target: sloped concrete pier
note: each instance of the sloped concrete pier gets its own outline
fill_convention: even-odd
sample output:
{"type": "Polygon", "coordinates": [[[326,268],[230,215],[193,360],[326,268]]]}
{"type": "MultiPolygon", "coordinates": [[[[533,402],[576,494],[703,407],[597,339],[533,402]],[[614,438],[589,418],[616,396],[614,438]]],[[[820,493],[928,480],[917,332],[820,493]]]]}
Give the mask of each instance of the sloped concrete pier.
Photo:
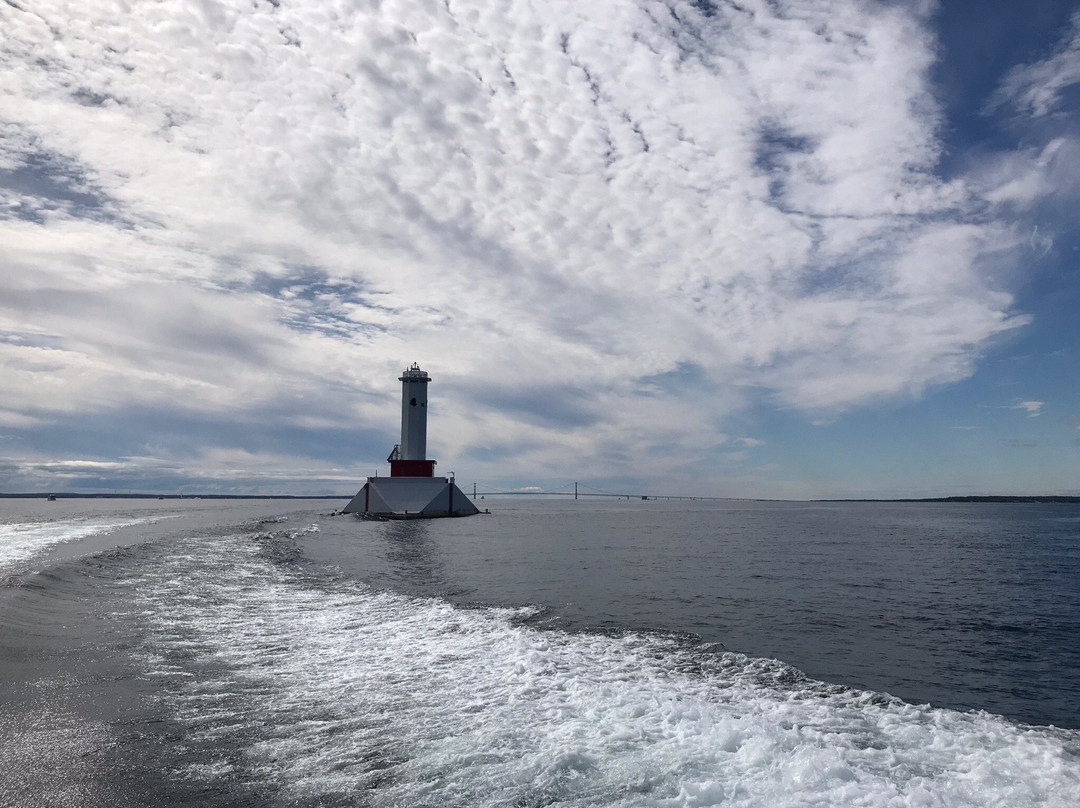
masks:
{"type": "Polygon", "coordinates": [[[389,519],[418,519],[469,516],[479,514],[478,509],[451,478],[388,477],[370,477],[367,482],[341,512],[354,513],[376,518],[389,519]]]}
{"type": "Polygon", "coordinates": [[[431,378],[414,363],[398,378],[402,383],[402,405],[401,442],[395,445],[388,458],[391,473],[389,477],[371,477],[341,512],[384,519],[414,519],[468,516],[478,514],[479,510],[456,484],[452,477],[434,477],[436,461],[426,458],[426,441],[427,389],[431,378]]]}

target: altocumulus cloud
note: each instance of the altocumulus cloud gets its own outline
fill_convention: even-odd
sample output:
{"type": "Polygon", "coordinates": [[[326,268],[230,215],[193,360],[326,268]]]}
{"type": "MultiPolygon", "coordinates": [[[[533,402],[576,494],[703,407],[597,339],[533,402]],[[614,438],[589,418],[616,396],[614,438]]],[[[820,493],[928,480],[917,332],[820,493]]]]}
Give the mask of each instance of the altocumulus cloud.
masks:
{"type": "MultiPolygon", "coordinates": [[[[759,399],[816,412],[834,412],[965,378],[988,340],[1022,323],[998,270],[1023,237],[995,219],[993,192],[1016,177],[943,179],[936,173],[941,117],[929,80],[936,44],[916,6],[831,0],[727,3],[636,0],[498,3],[463,0],[223,0],[135,2],[37,0],[0,6],[4,43],[0,65],[0,194],[2,422],[12,435],[31,424],[69,424],[88,414],[159,411],[163,418],[214,418],[297,434],[295,446],[257,454],[226,446],[188,447],[188,463],[223,469],[222,453],[253,466],[319,465],[304,447],[303,430],[347,430],[357,423],[393,436],[395,376],[406,361],[420,360],[442,384],[436,404],[438,457],[474,456],[477,476],[625,472],[647,457],[652,471],[708,469],[729,437],[724,418],[759,399]],[[485,462],[483,445],[522,447],[485,462]]],[[[1014,75],[1009,91],[1037,112],[1050,105],[1035,67],[1014,75]]],[[[175,447],[155,450],[147,465],[163,464],[175,447]]]]}

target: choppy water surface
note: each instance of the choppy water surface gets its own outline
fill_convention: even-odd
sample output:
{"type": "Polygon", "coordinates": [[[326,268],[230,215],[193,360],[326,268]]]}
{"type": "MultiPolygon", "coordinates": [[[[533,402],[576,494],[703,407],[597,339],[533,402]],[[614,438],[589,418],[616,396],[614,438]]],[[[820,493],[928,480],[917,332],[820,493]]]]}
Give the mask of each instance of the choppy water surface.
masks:
{"type": "Polygon", "coordinates": [[[699,503],[488,500],[492,516],[426,522],[376,523],[329,515],[341,502],[26,502],[5,511],[0,532],[0,794],[14,804],[122,805],[629,806],[779,805],[1074,806],[1080,789],[1080,648],[1080,507],[1026,505],[699,503]]]}

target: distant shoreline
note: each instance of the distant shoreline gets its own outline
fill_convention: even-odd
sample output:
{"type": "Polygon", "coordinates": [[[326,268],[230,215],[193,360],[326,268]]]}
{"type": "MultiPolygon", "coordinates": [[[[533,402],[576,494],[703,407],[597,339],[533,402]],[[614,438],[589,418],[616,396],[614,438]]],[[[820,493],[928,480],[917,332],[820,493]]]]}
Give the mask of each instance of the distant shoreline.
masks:
{"type": "Polygon", "coordinates": [[[0,492],[0,499],[46,499],[53,497],[58,500],[63,499],[143,499],[156,500],[160,499],[171,500],[218,499],[229,500],[276,500],[351,499],[353,495],[268,495],[246,494],[183,494],[109,493],[76,493],[66,492],[4,493],[0,492]]]}
{"type": "MultiPolygon", "coordinates": [[[[108,493],[39,492],[27,493],[0,493],[0,499],[85,499],[104,499],[191,500],[195,499],[212,500],[349,500],[354,495],[269,495],[247,494],[184,494],[108,493]]],[[[1080,504],[1080,496],[1060,495],[1039,495],[1023,496],[1001,495],[977,495],[915,498],[836,498],[805,500],[752,500],[732,497],[731,500],[752,501],[823,503],[855,503],[859,502],[906,503],[1017,503],[1080,504]]],[[[720,500],[728,498],[654,495],[648,495],[649,500],[681,499],[720,500]]],[[[529,496],[542,492],[513,492],[512,495],[529,496]]],[[[618,499],[628,495],[609,495],[618,499]]],[[[570,498],[573,494],[558,494],[570,498]]]]}
{"type": "Polygon", "coordinates": [[[958,496],[923,498],[891,498],[887,499],[877,498],[854,499],[850,498],[813,500],[817,502],[870,502],[959,503],[1080,503],[1080,496],[1050,495],[1017,496],[1005,495],[980,495],[978,496],[958,496]]]}

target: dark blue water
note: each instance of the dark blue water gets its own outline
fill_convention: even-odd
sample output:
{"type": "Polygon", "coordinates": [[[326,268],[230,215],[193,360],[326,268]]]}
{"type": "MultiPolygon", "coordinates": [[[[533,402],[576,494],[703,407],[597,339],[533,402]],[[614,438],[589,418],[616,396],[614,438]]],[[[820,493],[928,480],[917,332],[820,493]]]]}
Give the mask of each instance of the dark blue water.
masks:
{"type": "Polygon", "coordinates": [[[697,503],[522,498],[485,500],[493,515],[454,520],[379,523],[331,515],[340,502],[7,501],[0,527],[0,804],[139,805],[872,805],[1073,806],[1080,780],[1080,508],[1070,505],[697,503]]]}
{"type": "Polygon", "coordinates": [[[818,678],[951,707],[988,709],[1028,721],[1080,728],[1080,506],[1042,504],[663,502],[585,500],[548,502],[524,499],[490,501],[497,514],[473,521],[389,523],[362,532],[324,528],[320,539],[305,548],[311,558],[339,564],[359,580],[416,594],[446,596],[456,603],[535,604],[544,607],[544,616],[576,630],[634,628],[686,632],[750,655],[779,658],[818,678]]]}

